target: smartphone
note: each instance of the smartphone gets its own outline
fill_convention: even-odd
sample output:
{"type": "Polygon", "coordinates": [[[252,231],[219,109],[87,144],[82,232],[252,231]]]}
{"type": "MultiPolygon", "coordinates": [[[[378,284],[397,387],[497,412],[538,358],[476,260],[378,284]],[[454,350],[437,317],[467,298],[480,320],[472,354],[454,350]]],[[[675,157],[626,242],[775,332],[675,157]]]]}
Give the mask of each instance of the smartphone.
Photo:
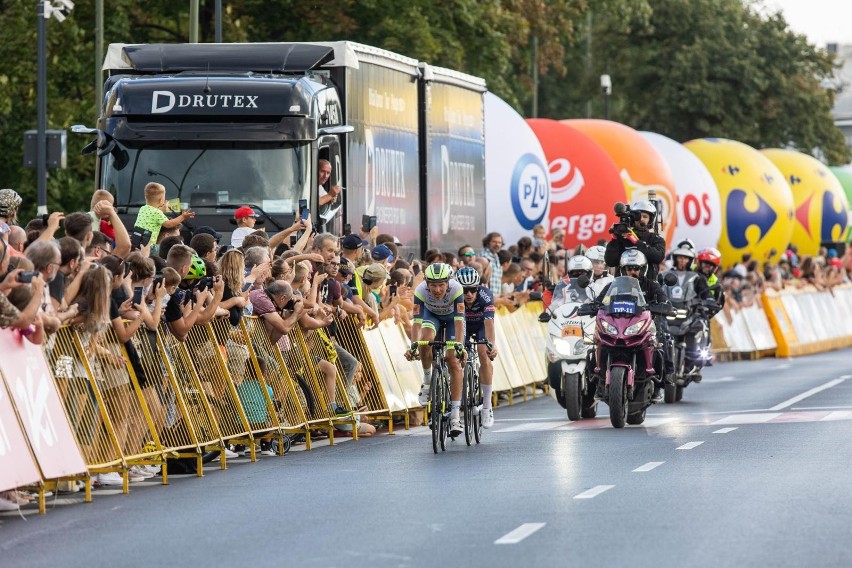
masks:
{"type": "Polygon", "coordinates": [[[346,236],[351,234],[351,224],[347,224],[349,223],[343,225],[343,236],[346,236]]]}
{"type": "Polygon", "coordinates": [[[243,286],[242,288],[242,292],[247,292],[253,285],[254,284],[250,282],[246,282],[243,286]]]}
{"type": "Polygon", "coordinates": [[[156,273],[152,284],[152,289],[155,289],[160,286],[163,285],[163,277],[161,273],[156,273]]]}
{"type": "Polygon", "coordinates": [[[371,230],[377,226],[377,217],[375,216],[369,216],[369,230],[371,230]]]}
{"type": "Polygon", "coordinates": [[[414,258],[415,254],[414,252],[410,252],[407,258],[407,263],[410,265],[414,258]]]}
{"type": "Polygon", "coordinates": [[[390,285],[389,286],[389,296],[392,297],[397,295],[397,286],[396,284],[392,284],[390,285]]]}
{"type": "Polygon", "coordinates": [[[295,234],[291,234],[290,239],[290,245],[291,247],[295,246],[298,241],[298,236],[295,234]]]}
{"type": "Polygon", "coordinates": [[[310,216],[310,211],[307,207],[301,210],[301,219],[303,222],[307,220],[310,216]]]}
{"type": "Polygon", "coordinates": [[[40,273],[36,271],[25,271],[17,274],[17,281],[21,283],[31,283],[34,276],[40,273]]]}
{"type": "Polygon", "coordinates": [[[146,229],[142,231],[141,240],[141,246],[146,246],[149,244],[151,237],[151,231],[146,229]]]}
{"type": "Polygon", "coordinates": [[[132,304],[137,305],[142,303],[143,287],[136,286],[138,287],[134,287],[133,297],[132,300],[132,304]]]}
{"type": "Polygon", "coordinates": [[[133,250],[137,250],[141,248],[142,234],[135,230],[131,233],[130,237],[131,249],[133,250]]]}
{"type": "Polygon", "coordinates": [[[303,211],[308,208],[308,201],[305,199],[300,199],[298,203],[298,205],[299,209],[298,210],[301,217],[303,211]]]}
{"type": "Polygon", "coordinates": [[[416,264],[412,266],[412,272],[415,276],[419,274],[421,270],[421,268],[419,264],[416,264]]]}
{"type": "Polygon", "coordinates": [[[362,232],[366,233],[369,232],[370,228],[370,220],[371,216],[367,215],[362,215],[362,232]]]}

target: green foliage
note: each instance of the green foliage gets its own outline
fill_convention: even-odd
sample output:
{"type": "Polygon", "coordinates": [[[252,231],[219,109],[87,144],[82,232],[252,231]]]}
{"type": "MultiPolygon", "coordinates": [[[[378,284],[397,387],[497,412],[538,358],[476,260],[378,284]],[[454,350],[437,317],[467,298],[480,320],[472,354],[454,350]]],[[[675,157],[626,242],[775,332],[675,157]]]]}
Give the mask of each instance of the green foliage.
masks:
{"type": "MultiPolygon", "coordinates": [[[[345,0],[311,3],[294,0],[224,0],[223,27],[224,41],[357,41],[485,78],[491,90],[527,115],[532,107],[533,65],[539,73],[539,115],[560,118],[604,115],[598,76],[607,72],[613,77],[612,118],[635,127],[662,133],[681,141],[704,136],[729,137],[757,147],[790,146],[840,165],[852,158],[830,116],[834,92],[821,86],[834,70],[832,57],[790,31],[782,16],[757,14],[748,0],[448,0],[439,3],[428,0],[345,0]],[[537,58],[533,58],[533,38],[537,38],[537,58]]],[[[31,207],[23,211],[23,219],[35,210],[35,173],[23,167],[23,132],[36,126],[36,2],[0,1],[0,37],[4,55],[0,60],[0,186],[17,188],[31,207]]],[[[76,123],[93,125],[96,119],[95,87],[101,61],[95,61],[95,2],[79,2],[65,22],[48,21],[48,128],[67,128],[76,123]]],[[[187,42],[189,2],[113,0],[106,2],[104,43],[187,42]]],[[[94,161],[78,155],[86,139],[69,134],[69,169],[51,170],[48,185],[50,209],[85,209],[92,186],[94,161]]],[[[214,0],[201,0],[200,40],[214,40],[214,0]]]]}

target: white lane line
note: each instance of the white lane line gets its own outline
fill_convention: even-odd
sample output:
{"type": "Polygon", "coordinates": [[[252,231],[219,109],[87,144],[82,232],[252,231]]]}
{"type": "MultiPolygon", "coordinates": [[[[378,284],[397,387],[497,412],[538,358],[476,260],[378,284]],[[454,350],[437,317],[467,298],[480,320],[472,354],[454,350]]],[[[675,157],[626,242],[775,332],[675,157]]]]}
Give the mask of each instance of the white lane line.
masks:
{"type": "Polygon", "coordinates": [[[822,391],[826,390],[844,382],[846,378],[845,374],[844,376],[830,381],[820,386],[813,388],[787,400],[775,406],[768,409],[768,410],[773,411],[781,410],[822,391]]]}
{"type": "Polygon", "coordinates": [[[633,472],[647,472],[652,470],[666,462],[649,462],[633,470],[633,472]]]}
{"type": "Polygon", "coordinates": [[[713,434],[725,434],[733,431],[737,429],[737,427],[727,427],[714,431],[713,430],[713,434]]]}
{"type": "Polygon", "coordinates": [[[703,441],[693,441],[695,442],[690,442],[683,445],[675,449],[680,450],[690,450],[704,443],[703,441]]]}
{"type": "Polygon", "coordinates": [[[758,424],[767,422],[781,415],[781,413],[766,413],[744,414],[728,416],[711,423],[711,425],[740,424],[758,424]]]}
{"type": "Polygon", "coordinates": [[[493,542],[497,545],[502,544],[516,544],[522,541],[537,531],[544,527],[547,523],[524,523],[514,530],[501,537],[493,542]]]}
{"type": "Polygon", "coordinates": [[[833,411],[821,419],[820,421],[824,421],[847,420],[852,418],[852,411],[833,411]]]}
{"type": "Polygon", "coordinates": [[[730,382],[738,380],[736,377],[732,376],[724,376],[717,379],[710,379],[711,382],[730,382]]]}
{"type": "Polygon", "coordinates": [[[592,488],[573,497],[575,499],[591,499],[615,487],[614,485],[599,485],[592,488]]]}

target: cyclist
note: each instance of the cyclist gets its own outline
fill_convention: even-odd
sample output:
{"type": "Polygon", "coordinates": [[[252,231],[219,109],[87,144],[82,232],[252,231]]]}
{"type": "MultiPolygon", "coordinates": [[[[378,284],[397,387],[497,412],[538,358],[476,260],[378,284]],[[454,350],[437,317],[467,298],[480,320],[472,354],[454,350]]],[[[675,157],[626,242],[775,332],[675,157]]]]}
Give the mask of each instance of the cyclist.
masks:
{"type": "Polygon", "coordinates": [[[495,310],[491,293],[487,287],[480,285],[480,275],[474,267],[464,266],[456,273],[456,280],[462,285],[465,311],[466,337],[472,337],[477,341],[482,341],[486,339],[491,343],[491,350],[482,344],[477,345],[480,367],[479,373],[483,399],[481,422],[483,428],[492,428],[494,420],[491,397],[492,389],[493,366],[492,361],[498,355],[495,345],[494,316],[495,310]]]}
{"type": "MultiPolygon", "coordinates": [[[[447,344],[446,358],[451,380],[451,408],[450,435],[454,437],[464,432],[459,415],[461,402],[462,380],[462,367],[453,347],[463,345],[457,341],[464,338],[465,314],[462,285],[451,278],[452,269],[448,264],[437,262],[429,265],[424,272],[425,280],[418,285],[414,293],[414,303],[411,336],[413,341],[435,341],[438,332],[443,330],[443,339],[447,344]]],[[[423,369],[423,381],[419,393],[419,403],[424,406],[428,403],[432,370],[432,351],[430,346],[419,346],[419,355],[423,369]]],[[[404,354],[407,360],[418,357],[418,345],[412,344],[411,349],[404,354]]]]}

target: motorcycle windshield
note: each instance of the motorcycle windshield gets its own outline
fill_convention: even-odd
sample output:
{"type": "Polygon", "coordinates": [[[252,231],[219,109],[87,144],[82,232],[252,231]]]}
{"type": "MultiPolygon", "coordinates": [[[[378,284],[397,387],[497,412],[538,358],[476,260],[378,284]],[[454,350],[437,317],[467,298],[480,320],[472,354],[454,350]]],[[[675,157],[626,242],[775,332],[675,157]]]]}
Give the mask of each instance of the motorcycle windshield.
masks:
{"type": "Polygon", "coordinates": [[[614,279],[604,299],[605,312],[610,315],[635,315],[645,309],[646,303],[637,279],[631,277],[621,276],[614,279]]]}
{"type": "Polygon", "coordinates": [[[575,304],[589,301],[588,295],[585,289],[578,286],[574,281],[568,282],[561,280],[554,289],[550,309],[555,310],[564,304],[569,303],[575,304]]]}

